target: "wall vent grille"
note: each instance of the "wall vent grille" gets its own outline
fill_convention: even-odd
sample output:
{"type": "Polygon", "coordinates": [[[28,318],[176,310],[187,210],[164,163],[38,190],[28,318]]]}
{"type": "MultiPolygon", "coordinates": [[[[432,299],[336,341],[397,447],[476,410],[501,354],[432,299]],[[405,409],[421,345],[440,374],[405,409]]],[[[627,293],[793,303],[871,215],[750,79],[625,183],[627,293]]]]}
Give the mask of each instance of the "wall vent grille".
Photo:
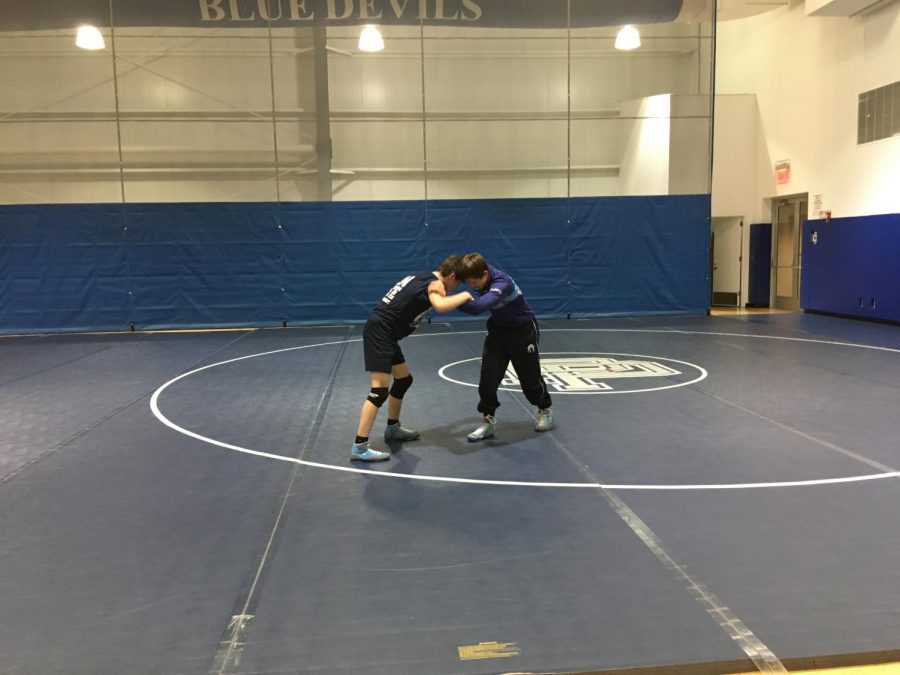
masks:
{"type": "Polygon", "coordinates": [[[857,143],[862,144],[900,135],[900,81],[859,94],[858,111],[858,130],[857,143]]]}

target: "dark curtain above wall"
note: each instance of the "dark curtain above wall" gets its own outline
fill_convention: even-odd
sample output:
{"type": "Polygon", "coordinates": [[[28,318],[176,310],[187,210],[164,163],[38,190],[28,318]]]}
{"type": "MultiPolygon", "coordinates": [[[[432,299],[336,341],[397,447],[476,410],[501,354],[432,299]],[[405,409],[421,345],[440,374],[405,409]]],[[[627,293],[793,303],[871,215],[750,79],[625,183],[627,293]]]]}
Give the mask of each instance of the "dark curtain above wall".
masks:
{"type": "MultiPolygon", "coordinates": [[[[606,26],[673,22],[682,10],[683,0],[571,0],[571,7],[566,0],[193,0],[112,0],[113,23],[118,27],[251,27],[268,26],[306,26],[316,23],[339,26],[374,23],[384,25],[418,25],[423,20],[430,26],[529,28],[565,28],[570,22],[573,27],[606,26]]],[[[110,0],[55,0],[51,2],[18,2],[3,0],[0,4],[0,30],[36,30],[70,28],[86,23],[106,28],[110,23],[110,0]]]]}

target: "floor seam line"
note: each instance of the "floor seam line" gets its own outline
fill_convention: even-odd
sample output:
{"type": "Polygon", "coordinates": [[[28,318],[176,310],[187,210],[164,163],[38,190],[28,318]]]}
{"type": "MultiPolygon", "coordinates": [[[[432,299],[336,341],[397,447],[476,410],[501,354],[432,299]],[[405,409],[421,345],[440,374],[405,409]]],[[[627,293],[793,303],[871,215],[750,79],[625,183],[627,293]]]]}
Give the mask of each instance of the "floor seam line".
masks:
{"type": "MultiPolygon", "coordinates": [[[[240,658],[243,648],[243,640],[250,622],[256,616],[250,612],[255,610],[259,597],[256,591],[269,562],[270,553],[281,533],[282,519],[301,473],[307,467],[303,464],[295,463],[277,515],[258,564],[249,589],[243,602],[240,597],[233,607],[243,606],[230,619],[214,656],[212,666],[208,672],[217,675],[225,675],[229,673],[239,673],[240,658]],[[236,670],[231,670],[232,664],[236,670]]],[[[303,460],[310,450],[319,430],[326,409],[334,388],[335,377],[346,353],[349,342],[344,341],[333,366],[326,385],[323,389],[312,423],[297,458],[303,460]]],[[[346,341],[352,336],[353,326],[347,328],[346,341]]]]}

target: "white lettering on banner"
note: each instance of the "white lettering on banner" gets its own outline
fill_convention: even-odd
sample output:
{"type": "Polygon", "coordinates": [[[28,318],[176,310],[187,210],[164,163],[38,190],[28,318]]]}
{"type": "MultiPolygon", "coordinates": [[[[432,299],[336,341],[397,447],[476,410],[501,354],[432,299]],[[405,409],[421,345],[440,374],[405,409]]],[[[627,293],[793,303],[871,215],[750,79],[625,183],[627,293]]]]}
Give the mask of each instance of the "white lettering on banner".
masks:
{"type": "Polygon", "coordinates": [[[258,9],[260,18],[265,21],[277,21],[281,19],[282,13],[282,6],[280,2],[274,3],[277,8],[277,15],[273,16],[269,16],[269,5],[271,4],[270,0],[257,0],[258,9]]]}
{"type": "MultiPolygon", "coordinates": [[[[326,0],[324,19],[328,21],[345,21],[355,16],[364,21],[394,18],[398,20],[434,20],[450,22],[476,22],[482,18],[483,12],[480,0],[326,0]]],[[[198,0],[201,20],[205,22],[231,22],[278,21],[285,17],[292,21],[310,21],[316,18],[315,3],[310,3],[306,0],[228,0],[227,6],[223,7],[224,0],[198,0]],[[286,1],[288,10],[283,9],[286,1]]]]}
{"type": "Polygon", "coordinates": [[[400,0],[389,0],[391,6],[395,15],[399,20],[404,14],[409,0],[403,0],[401,5],[400,0]]]}
{"type": "Polygon", "coordinates": [[[240,14],[240,8],[238,4],[238,0],[229,0],[230,7],[231,11],[231,21],[252,21],[256,19],[256,15],[254,11],[248,16],[243,18],[240,14]]]}
{"type": "Polygon", "coordinates": [[[361,0],[360,7],[360,19],[366,20],[369,19],[378,19],[382,18],[382,12],[380,9],[376,15],[374,6],[375,0],[361,0]]]}
{"type": "Polygon", "coordinates": [[[314,12],[309,12],[306,7],[306,0],[290,0],[291,8],[290,18],[294,21],[303,20],[312,20],[314,17],[314,12]]]}
{"type": "Polygon", "coordinates": [[[464,12],[462,19],[468,21],[478,21],[482,15],[482,8],[473,0],[462,0],[464,10],[467,9],[473,13],[467,17],[464,12]]]}
{"type": "Polygon", "coordinates": [[[201,19],[204,21],[222,21],[225,17],[225,12],[221,5],[222,0],[199,0],[201,19]],[[215,16],[211,15],[211,10],[215,12],[215,16]]]}
{"type": "Polygon", "coordinates": [[[409,282],[416,277],[412,275],[406,277],[390,289],[386,295],[382,299],[382,303],[389,304],[393,299],[409,282]]]}
{"type": "Polygon", "coordinates": [[[327,16],[329,20],[341,20],[349,18],[353,13],[354,6],[353,5],[353,0],[328,0],[327,4],[328,12],[327,16]],[[337,2],[341,1],[344,13],[340,15],[337,14],[337,2]]]}
{"type": "Polygon", "coordinates": [[[444,0],[435,0],[436,4],[435,19],[442,20],[458,20],[458,12],[456,12],[451,16],[446,16],[444,13],[444,0]]]}

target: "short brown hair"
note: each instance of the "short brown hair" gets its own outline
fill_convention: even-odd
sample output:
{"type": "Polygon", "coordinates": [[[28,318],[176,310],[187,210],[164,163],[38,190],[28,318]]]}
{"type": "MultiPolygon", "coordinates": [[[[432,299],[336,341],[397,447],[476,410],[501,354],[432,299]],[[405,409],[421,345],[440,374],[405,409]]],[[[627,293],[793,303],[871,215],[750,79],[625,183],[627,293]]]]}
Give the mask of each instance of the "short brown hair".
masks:
{"type": "Polygon", "coordinates": [[[446,277],[452,274],[456,275],[457,279],[461,279],[460,275],[462,263],[462,258],[457,255],[450,255],[442,262],[437,271],[443,276],[446,277]]]}
{"type": "Polygon", "coordinates": [[[489,269],[486,261],[480,253],[468,253],[461,260],[461,265],[457,277],[464,280],[466,279],[479,278],[489,269]]]}

